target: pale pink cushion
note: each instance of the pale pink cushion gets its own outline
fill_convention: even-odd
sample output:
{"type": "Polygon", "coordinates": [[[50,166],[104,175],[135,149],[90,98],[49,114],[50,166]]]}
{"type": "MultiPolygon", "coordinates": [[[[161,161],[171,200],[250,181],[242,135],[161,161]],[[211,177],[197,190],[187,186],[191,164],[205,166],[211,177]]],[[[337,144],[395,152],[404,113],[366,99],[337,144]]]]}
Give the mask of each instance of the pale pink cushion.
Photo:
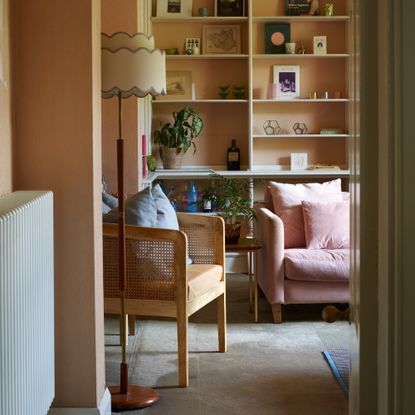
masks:
{"type": "Polygon", "coordinates": [[[309,249],[334,249],[349,248],[350,244],[350,240],[349,236],[350,230],[349,222],[350,218],[350,206],[349,201],[345,200],[339,202],[334,201],[316,202],[302,201],[302,210],[304,219],[304,223],[306,246],[309,249]]]}
{"type": "Polygon", "coordinates": [[[271,189],[270,185],[267,185],[264,194],[264,207],[268,209],[272,212],[274,212],[273,200],[272,198],[271,189]]]}
{"type": "Polygon", "coordinates": [[[327,250],[319,249],[315,250],[309,249],[286,249],[284,252],[284,263],[285,277],[291,280],[308,281],[334,282],[349,281],[349,271],[350,253],[349,249],[327,250]]]}
{"type": "Polygon", "coordinates": [[[303,200],[308,201],[342,201],[341,182],[340,178],[332,181],[323,183],[294,184],[270,182],[271,191],[275,213],[280,217],[284,225],[285,248],[305,247],[306,246],[302,208],[301,203],[303,200]]]}

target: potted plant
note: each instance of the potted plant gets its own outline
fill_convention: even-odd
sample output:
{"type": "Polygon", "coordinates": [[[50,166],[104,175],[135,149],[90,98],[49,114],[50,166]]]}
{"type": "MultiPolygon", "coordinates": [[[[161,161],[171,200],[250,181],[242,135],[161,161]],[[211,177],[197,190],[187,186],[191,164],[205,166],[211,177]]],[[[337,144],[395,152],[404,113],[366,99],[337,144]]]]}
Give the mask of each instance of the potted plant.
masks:
{"type": "Polygon", "coordinates": [[[174,120],[173,124],[169,122],[163,125],[161,122],[161,130],[154,130],[154,143],[159,144],[161,157],[164,169],[171,169],[180,168],[182,164],[183,156],[192,146],[194,150],[193,155],[196,151],[196,147],[194,141],[200,134],[203,128],[203,122],[198,113],[192,108],[187,106],[178,112],[173,112],[173,116],[174,120]]]}
{"type": "Polygon", "coordinates": [[[245,179],[238,179],[226,177],[220,175],[216,175],[211,179],[210,189],[205,192],[207,196],[212,202],[219,214],[225,220],[225,242],[228,244],[236,244],[240,237],[241,225],[241,221],[247,219],[255,219],[255,214],[253,208],[251,208],[251,201],[249,193],[249,182],[245,179]]]}

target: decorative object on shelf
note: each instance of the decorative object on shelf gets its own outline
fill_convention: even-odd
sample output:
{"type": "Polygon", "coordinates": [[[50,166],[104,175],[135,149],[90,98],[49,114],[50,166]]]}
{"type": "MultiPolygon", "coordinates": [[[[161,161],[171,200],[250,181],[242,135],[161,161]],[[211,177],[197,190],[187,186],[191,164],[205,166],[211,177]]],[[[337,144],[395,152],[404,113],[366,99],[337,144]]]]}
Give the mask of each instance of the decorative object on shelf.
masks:
{"type": "Polygon", "coordinates": [[[199,7],[198,10],[198,15],[201,17],[207,17],[209,15],[208,12],[208,8],[206,7],[199,7]]]}
{"type": "Polygon", "coordinates": [[[301,41],[301,45],[297,51],[297,54],[306,54],[306,48],[305,48],[303,43],[301,41]]]}
{"type": "Polygon", "coordinates": [[[277,120],[266,120],[263,125],[264,130],[267,135],[276,135],[280,133],[281,129],[281,128],[277,120]]]}
{"type": "Polygon", "coordinates": [[[222,85],[218,86],[219,92],[219,96],[223,99],[224,99],[229,95],[230,91],[230,86],[229,84],[227,85],[222,85]]]}
{"type": "Polygon", "coordinates": [[[212,197],[212,201],[219,214],[225,220],[225,240],[226,244],[237,243],[240,237],[241,222],[247,218],[252,220],[256,217],[254,211],[251,207],[249,188],[250,184],[249,180],[231,178],[214,174],[211,180],[211,188],[215,189],[215,193],[212,197]]]}
{"type": "Polygon", "coordinates": [[[294,129],[295,134],[299,135],[306,134],[308,131],[308,129],[305,123],[301,123],[296,122],[293,126],[293,131],[294,129]]]}
{"type": "Polygon", "coordinates": [[[303,170],[307,169],[308,166],[307,161],[307,153],[291,153],[291,163],[290,168],[292,171],[297,170],[303,170]]]}
{"type": "Polygon", "coordinates": [[[300,67],[297,65],[289,66],[273,65],[273,82],[278,85],[277,92],[277,99],[292,99],[296,98],[300,96],[300,67]]]}
{"type": "Polygon", "coordinates": [[[319,92],[319,98],[322,99],[329,99],[329,92],[327,91],[321,91],[323,92],[319,92]]]}
{"type": "Polygon", "coordinates": [[[323,12],[324,16],[333,16],[334,14],[334,7],[333,3],[325,3],[324,7],[323,8],[323,12]]]}
{"type": "Polygon", "coordinates": [[[146,159],[147,163],[148,170],[151,172],[154,172],[156,169],[156,160],[154,156],[152,155],[147,155],[146,159]]]}
{"type": "Polygon", "coordinates": [[[241,54],[241,46],[240,25],[205,25],[203,28],[203,54],[241,54]]]}
{"type": "Polygon", "coordinates": [[[200,134],[203,128],[203,122],[198,113],[192,108],[187,106],[178,112],[173,112],[174,123],[161,124],[161,130],[154,130],[154,143],[160,145],[160,153],[162,160],[164,169],[175,169],[181,167],[183,156],[192,146],[194,150],[193,155],[196,151],[196,147],[194,141],[200,134]]]}
{"type": "Polygon", "coordinates": [[[262,99],[264,96],[264,89],[259,87],[257,88],[253,88],[253,99],[262,99]]]}
{"type": "Polygon", "coordinates": [[[236,145],[236,140],[232,138],[231,146],[227,151],[227,169],[231,171],[240,170],[240,150],[236,145]]]}
{"type": "Polygon", "coordinates": [[[285,13],[287,16],[291,16],[308,15],[310,12],[310,4],[309,0],[285,0],[285,13]]]}
{"type": "Polygon", "coordinates": [[[157,100],[192,100],[192,71],[166,71],[167,95],[157,97],[157,100]]]}
{"type": "Polygon", "coordinates": [[[244,16],[245,12],[245,0],[215,0],[215,16],[244,16]]]}
{"type": "Polygon", "coordinates": [[[102,98],[118,97],[118,117],[117,166],[119,203],[118,216],[118,286],[120,302],[120,332],[121,342],[120,386],[110,386],[112,409],[119,411],[143,408],[151,405],[159,399],[157,392],[149,388],[128,384],[128,366],[126,356],[126,322],[125,295],[127,286],[126,273],[125,234],[125,202],[123,197],[124,193],[124,143],[122,131],[122,98],[127,98],[133,95],[137,97],[144,97],[150,94],[154,96],[165,93],[166,89],[165,64],[165,53],[154,46],[154,37],[148,37],[142,33],[129,34],[124,32],[118,32],[110,36],[103,33],[101,37],[101,65],[102,75],[101,80],[102,98]]]}
{"type": "Polygon", "coordinates": [[[334,91],[333,94],[333,98],[335,99],[339,99],[343,96],[342,95],[341,91],[334,91]]]}
{"type": "Polygon", "coordinates": [[[311,91],[309,94],[309,99],[317,99],[318,95],[317,91],[311,91]]]}
{"type": "Polygon", "coordinates": [[[265,55],[266,54],[286,54],[286,49],[285,44],[290,41],[290,24],[282,22],[269,22],[264,24],[265,55]]]}
{"type": "Polygon", "coordinates": [[[320,130],[320,134],[325,135],[332,135],[343,134],[343,130],[342,129],[334,128],[325,128],[320,130]]]}
{"type": "Polygon", "coordinates": [[[243,99],[245,96],[245,87],[242,85],[234,85],[233,90],[233,94],[235,99],[243,99]]]}
{"type": "Polygon", "coordinates": [[[320,164],[316,164],[316,165],[308,167],[308,170],[332,170],[337,171],[342,169],[337,165],[320,164]]]}
{"type": "Polygon", "coordinates": [[[287,42],[285,45],[286,49],[286,53],[289,54],[295,54],[296,52],[296,43],[294,42],[287,42]]]}
{"type": "Polygon", "coordinates": [[[193,38],[186,38],[185,41],[185,51],[187,55],[199,55],[200,53],[200,38],[195,38],[191,37],[193,38]]]}
{"type": "Polygon", "coordinates": [[[268,83],[267,94],[267,98],[270,99],[277,99],[278,92],[277,94],[278,88],[278,84],[276,83],[270,83],[269,85],[268,83]]]}
{"type": "Polygon", "coordinates": [[[193,0],[157,0],[157,17],[177,18],[180,17],[192,17],[192,12],[193,0]]]}
{"type": "Polygon", "coordinates": [[[320,6],[319,4],[319,0],[307,0],[307,1],[310,5],[309,15],[318,15],[319,13],[320,6]]]}
{"type": "Polygon", "coordinates": [[[164,49],[165,54],[168,55],[178,55],[179,53],[178,48],[166,48],[168,49],[164,49]]]}
{"type": "Polygon", "coordinates": [[[193,213],[198,211],[198,194],[195,183],[191,180],[187,196],[187,211],[189,212],[193,212],[193,213]]]}
{"type": "Polygon", "coordinates": [[[316,55],[326,55],[327,53],[327,37],[325,36],[314,36],[313,39],[313,53],[316,55]]]}

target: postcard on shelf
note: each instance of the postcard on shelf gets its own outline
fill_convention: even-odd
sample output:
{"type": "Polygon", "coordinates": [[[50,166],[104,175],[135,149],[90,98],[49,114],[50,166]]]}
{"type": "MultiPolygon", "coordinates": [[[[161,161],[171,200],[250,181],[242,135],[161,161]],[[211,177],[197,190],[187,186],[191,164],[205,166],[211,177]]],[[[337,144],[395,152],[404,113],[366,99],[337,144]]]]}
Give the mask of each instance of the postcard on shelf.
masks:
{"type": "Polygon", "coordinates": [[[264,24],[264,37],[265,43],[264,47],[265,51],[265,54],[286,54],[286,43],[290,42],[290,23],[279,23],[269,22],[264,24]]]}
{"type": "Polygon", "coordinates": [[[303,170],[307,169],[308,165],[307,164],[307,153],[291,153],[291,166],[290,166],[292,171],[297,170],[303,170]]]}
{"type": "Polygon", "coordinates": [[[203,28],[203,54],[241,54],[241,44],[240,25],[205,25],[203,28]]]}
{"type": "Polygon", "coordinates": [[[166,84],[167,94],[163,96],[161,95],[156,98],[157,101],[166,100],[193,100],[192,71],[166,71],[166,84]]]}
{"type": "Polygon", "coordinates": [[[171,18],[188,17],[192,17],[192,4],[193,0],[157,0],[157,17],[171,18]]]}
{"type": "Polygon", "coordinates": [[[273,81],[277,86],[277,99],[292,99],[300,97],[300,67],[297,65],[284,66],[278,65],[274,65],[273,70],[273,81]]]}
{"type": "Polygon", "coordinates": [[[313,53],[316,55],[326,55],[327,53],[327,37],[325,36],[314,36],[313,39],[313,53]]]}

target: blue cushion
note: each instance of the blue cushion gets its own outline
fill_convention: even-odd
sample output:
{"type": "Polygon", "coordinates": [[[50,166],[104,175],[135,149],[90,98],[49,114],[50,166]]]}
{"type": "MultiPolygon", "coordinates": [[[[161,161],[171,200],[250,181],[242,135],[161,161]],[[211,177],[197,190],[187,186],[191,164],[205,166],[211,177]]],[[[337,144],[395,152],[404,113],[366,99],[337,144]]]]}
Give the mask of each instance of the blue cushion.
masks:
{"type": "Polygon", "coordinates": [[[157,184],[152,188],[151,193],[155,202],[157,210],[157,216],[156,227],[163,228],[173,229],[178,230],[179,226],[175,210],[174,209],[169,200],[165,194],[159,184],[157,184]]]}
{"type": "Polygon", "coordinates": [[[118,199],[111,195],[105,192],[102,192],[102,199],[103,203],[104,203],[111,208],[109,209],[117,208],[118,206],[118,199]]]}
{"type": "MultiPolygon", "coordinates": [[[[147,188],[127,199],[125,203],[125,224],[146,227],[156,227],[157,219],[157,210],[156,205],[149,188],[147,188]]],[[[118,222],[118,208],[114,208],[108,213],[103,216],[103,222],[116,223],[118,222]]]]}
{"type": "Polygon", "coordinates": [[[109,212],[110,210],[111,212],[111,208],[103,202],[102,203],[102,214],[105,214],[109,212]]]}

